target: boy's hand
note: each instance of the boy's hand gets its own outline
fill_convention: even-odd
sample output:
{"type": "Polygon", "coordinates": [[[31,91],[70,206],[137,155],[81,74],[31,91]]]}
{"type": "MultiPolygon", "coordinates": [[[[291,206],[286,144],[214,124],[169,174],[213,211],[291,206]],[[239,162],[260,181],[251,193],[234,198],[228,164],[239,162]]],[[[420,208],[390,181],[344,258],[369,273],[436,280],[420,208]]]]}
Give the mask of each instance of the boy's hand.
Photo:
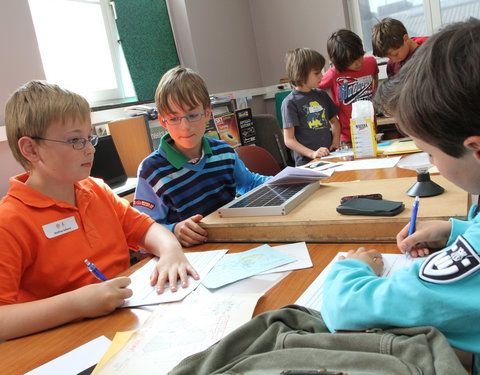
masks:
{"type": "Polygon", "coordinates": [[[329,150],[331,151],[335,151],[335,150],[339,149],[340,145],[340,143],[338,139],[337,141],[333,141],[331,145],[329,150]]]}
{"type": "Polygon", "coordinates": [[[325,147],[320,147],[313,153],[313,157],[312,159],[320,158],[326,156],[328,156],[330,153],[329,149],[325,147]]]}
{"type": "Polygon", "coordinates": [[[415,231],[412,235],[408,236],[410,223],[403,227],[396,237],[398,247],[401,252],[405,253],[410,250],[410,256],[415,257],[422,257],[430,254],[430,250],[437,250],[445,247],[451,232],[451,221],[427,221],[423,222],[417,221],[415,231]]]}
{"type": "Polygon", "coordinates": [[[189,262],[181,249],[179,251],[171,252],[167,254],[161,255],[155,268],[150,277],[150,283],[153,287],[156,283],[156,289],[158,294],[163,293],[167,280],[169,283],[169,287],[172,292],[177,292],[177,279],[180,277],[182,287],[185,288],[188,286],[188,273],[196,280],[199,280],[199,275],[189,262]]]}
{"type": "Polygon", "coordinates": [[[198,214],[176,224],[174,228],[174,233],[181,245],[185,247],[188,247],[206,242],[207,240],[207,231],[197,224],[203,217],[202,215],[198,214]]]}
{"type": "Polygon", "coordinates": [[[132,296],[132,290],[126,287],[132,282],[129,277],[120,277],[103,282],[92,284],[82,287],[73,292],[78,296],[80,315],[84,317],[95,317],[105,315],[111,312],[117,308],[123,305],[126,299],[132,296]]]}
{"type": "Polygon", "coordinates": [[[384,264],[382,256],[378,251],[374,249],[368,250],[363,247],[361,247],[356,250],[350,250],[346,256],[339,256],[339,260],[350,259],[357,259],[365,262],[370,265],[370,266],[374,271],[377,276],[379,276],[383,270],[384,264]]]}

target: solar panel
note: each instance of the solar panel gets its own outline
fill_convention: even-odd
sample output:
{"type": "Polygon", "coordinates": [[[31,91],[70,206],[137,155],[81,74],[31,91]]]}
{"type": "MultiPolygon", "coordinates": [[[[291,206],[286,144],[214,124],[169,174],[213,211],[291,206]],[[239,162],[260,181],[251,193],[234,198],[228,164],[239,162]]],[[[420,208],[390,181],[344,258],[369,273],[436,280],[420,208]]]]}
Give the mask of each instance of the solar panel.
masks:
{"type": "Polygon", "coordinates": [[[272,185],[267,183],[263,184],[240,197],[225,205],[218,210],[220,217],[264,216],[273,216],[286,215],[321,186],[318,181],[312,183],[286,184],[272,185]]]}

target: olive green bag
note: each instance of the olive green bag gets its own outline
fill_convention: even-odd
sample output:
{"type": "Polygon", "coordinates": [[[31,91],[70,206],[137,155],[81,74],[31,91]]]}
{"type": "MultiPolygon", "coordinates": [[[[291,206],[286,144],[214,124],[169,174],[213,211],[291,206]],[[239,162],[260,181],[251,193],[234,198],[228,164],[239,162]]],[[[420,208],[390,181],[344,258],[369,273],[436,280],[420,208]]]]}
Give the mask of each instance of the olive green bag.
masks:
{"type": "Polygon", "coordinates": [[[171,371],[169,375],[236,374],[279,374],[286,370],[324,370],[328,373],[341,373],[351,375],[369,375],[380,374],[397,375],[417,374],[458,375],[467,373],[444,336],[437,329],[430,327],[399,328],[380,330],[351,331],[333,334],[328,331],[319,312],[293,305],[279,309],[261,314],[231,333],[206,350],[186,358],[171,371]]]}

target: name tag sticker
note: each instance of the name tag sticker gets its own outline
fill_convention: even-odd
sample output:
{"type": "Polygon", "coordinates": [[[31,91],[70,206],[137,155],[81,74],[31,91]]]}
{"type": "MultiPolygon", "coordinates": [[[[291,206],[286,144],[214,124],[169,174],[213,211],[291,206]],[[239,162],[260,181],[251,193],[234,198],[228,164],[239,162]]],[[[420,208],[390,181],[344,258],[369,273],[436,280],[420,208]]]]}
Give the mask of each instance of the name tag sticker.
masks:
{"type": "Polygon", "coordinates": [[[78,229],[78,225],[75,220],[74,216],[72,216],[67,218],[54,222],[44,225],[42,227],[47,238],[53,238],[70,232],[78,229]]]}

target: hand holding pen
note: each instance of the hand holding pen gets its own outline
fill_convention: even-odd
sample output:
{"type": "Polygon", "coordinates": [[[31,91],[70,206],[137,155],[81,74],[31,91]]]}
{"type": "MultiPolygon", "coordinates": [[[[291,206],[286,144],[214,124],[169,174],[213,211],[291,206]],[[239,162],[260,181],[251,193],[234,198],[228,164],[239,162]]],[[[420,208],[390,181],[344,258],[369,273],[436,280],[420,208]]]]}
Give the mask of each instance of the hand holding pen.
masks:
{"type": "Polygon", "coordinates": [[[89,317],[93,317],[106,314],[123,305],[126,299],[132,296],[133,292],[126,287],[132,282],[128,277],[118,277],[111,280],[108,280],[96,266],[86,258],[84,261],[88,269],[95,277],[105,282],[88,285],[78,290],[84,295],[82,299],[90,302],[84,305],[86,310],[84,316],[89,317]]]}
{"type": "Polygon", "coordinates": [[[431,250],[441,249],[445,247],[449,238],[451,230],[451,222],[438,220],[417,222],[417,217],[419,205],[419,197],[416,197],[413,204],[411,221],[397,234],[397,246],[402,252],[413,257],[422,257],[430,254],[431,250]]]}
{"type": "Polygon", "coordinates": [[[415,257],[422,257],[428,255],[433,251],[444,248],[447,244],[451,232],[452,222],[445,220],[431,220],[429,221],[417,221],[415,227],[413,234],[409,235],[410,223],[406,225],[402,229],[397,235],[397,245],[401,252],[406,253],[410,250],[410,256],[415,257]]]}

